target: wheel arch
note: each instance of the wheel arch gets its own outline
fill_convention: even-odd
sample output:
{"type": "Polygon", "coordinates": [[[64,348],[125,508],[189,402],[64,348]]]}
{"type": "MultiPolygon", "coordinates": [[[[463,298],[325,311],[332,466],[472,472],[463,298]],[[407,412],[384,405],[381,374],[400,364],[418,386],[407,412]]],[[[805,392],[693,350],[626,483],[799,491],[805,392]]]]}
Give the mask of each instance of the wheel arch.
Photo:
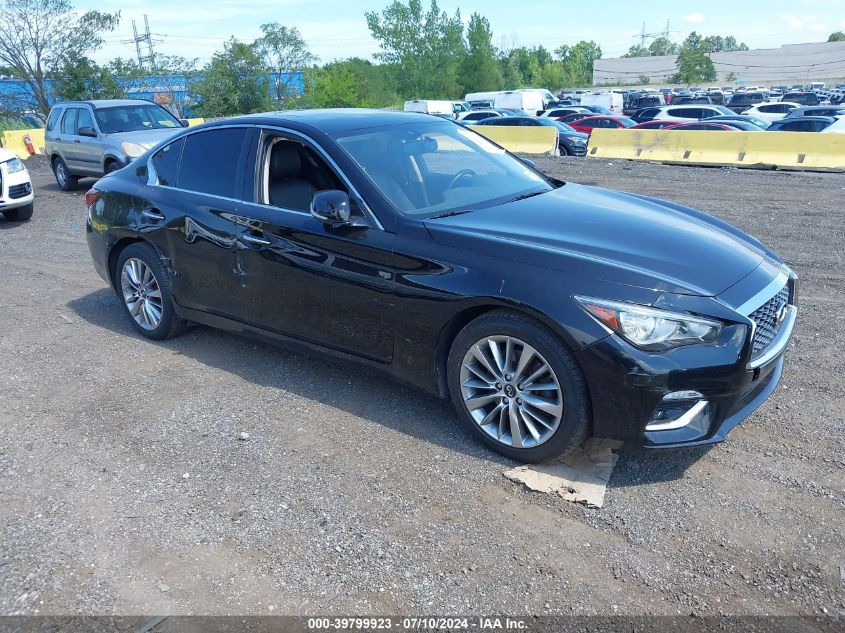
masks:
{"type": "Polygon", "coordinates": [[[555,334],[572,353],[576,363],[580,364],[575,353],[577,349],[575,342],[560,325],[544,313],[526,305],[498,302],[493,301],[464,307],[450,318],[439,334],[435,348],[435,377],[437,388],[437,395],[442,398],[449,398],[447,375],[447,361],[453,343],[459,332],[472,321],[487,313],[499,310],[518,314],[534,320],[548,328],[555,334]]]}
{"type": "Polygon", "coordinates": [[[109,250],[107,263],[110,282],[113,289],[117,291],[117,275],[116,266],[121,253],[129,246],[133,244],[142,243],[148,244],[154,248],[156,248],[154,245],[140,237],[124,237],[116,242],[109,250]]]}

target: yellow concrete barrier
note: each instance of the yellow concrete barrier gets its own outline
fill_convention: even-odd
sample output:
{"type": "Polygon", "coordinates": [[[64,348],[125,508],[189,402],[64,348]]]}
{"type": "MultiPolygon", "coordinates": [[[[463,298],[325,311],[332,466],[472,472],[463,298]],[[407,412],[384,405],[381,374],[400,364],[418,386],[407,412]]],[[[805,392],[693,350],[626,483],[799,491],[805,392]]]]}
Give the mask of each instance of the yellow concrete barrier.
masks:
{"type": "Polygon", "coordinates": [[[0,135],[3,147],[17,154],[20,158],[25,159],[31,155],[26,144],[26,138],[28,137],[34,149],[36,154],[43,154],[45,144],[44,129],[31,129],[29,130],[13,130],[5,131],[0,135]]]}
{"type": "Polygon", "coordinates": [[[189,127],[191,127],[203,124],[206,120],[203,118],[189,118],[191,119],[187,119],[189,127]]]}
{"type": "Polygon", "coordinates": [[[558,149],[558,134],[557,129],[549,126],[526,127],[516,126],[485,126],[472,126],[471,129],[483,135],[511,152],[518,153],[534,154],[553,153],[558,149]]]}
{"type": "Polygon", "coordinates": [[[835,134],[785,132],[738,132],[595,129],[591,134],[587,156],[596,158],[642,160],[671,163],[706,165],[727,165],[743,167],[809,170],[845,170],[845,135],[835,134]]]}

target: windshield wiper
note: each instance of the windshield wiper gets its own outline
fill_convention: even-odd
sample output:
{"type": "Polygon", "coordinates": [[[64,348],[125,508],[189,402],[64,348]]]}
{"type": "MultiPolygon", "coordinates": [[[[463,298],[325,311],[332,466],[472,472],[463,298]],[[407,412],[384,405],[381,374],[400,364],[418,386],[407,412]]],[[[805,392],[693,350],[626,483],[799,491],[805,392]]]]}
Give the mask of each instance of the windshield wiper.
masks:
{"type": "Polygon", "coordinates": [[[440,214],[429,217],[428,219],[436,219],[450,217],[463,214],[471,211],[467,209],[460,209],[458,210],[454,210],[440,214]]]}
{"type": "Polygon", "coordinates": [[[522,200],[546,193],[549,191],[536,191],[522,194],[506,201],[501,204],[506,204],[522,200]]]}

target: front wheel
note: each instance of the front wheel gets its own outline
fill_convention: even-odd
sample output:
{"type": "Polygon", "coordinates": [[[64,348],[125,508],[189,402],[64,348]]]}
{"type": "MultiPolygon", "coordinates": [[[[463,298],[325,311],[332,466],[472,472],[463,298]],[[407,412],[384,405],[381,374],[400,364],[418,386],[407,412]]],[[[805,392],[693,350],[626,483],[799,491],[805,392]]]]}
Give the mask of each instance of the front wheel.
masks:
{"type": "Polygon", "coordinates": [[[29,203],[29,204],[15,209],[4,211],[3,214],[6,219],[10,221],[27,221],[32,217],[34,209],[34,203],[29,203]]]}
{"type": "Polygon", "coordinates": [[[78,177],[71,174],[64,160],[60,157],[55,157],[53,164],[53,170],[59,188],[64,191],[72,191],[78,189],[78,177]]]}
{"type": "Polygon", "coordinates": [[[534,463],[548,461],[572,450],[586,439],[591,423],[588,393],[583,375],[570,351],[555,333],[531,318],[508,311],[493,311],[471,322],[457,336],[450,351],[448,362],[448,379],[451,398],[459,416],[475,436],[495,451],[518,461],[534,463]]]}
{"type": "Polygon", "coordinates": [[[135,243],[123,250],[117,260],[115,274],[117,291],[133,327],[144,337],[156,340],[164,340],[183,333],[186,323],[176,315],[172,300],[172,290],[170,278],[162,265],[159,255],[153,247],[145,243],[135,243]]]}

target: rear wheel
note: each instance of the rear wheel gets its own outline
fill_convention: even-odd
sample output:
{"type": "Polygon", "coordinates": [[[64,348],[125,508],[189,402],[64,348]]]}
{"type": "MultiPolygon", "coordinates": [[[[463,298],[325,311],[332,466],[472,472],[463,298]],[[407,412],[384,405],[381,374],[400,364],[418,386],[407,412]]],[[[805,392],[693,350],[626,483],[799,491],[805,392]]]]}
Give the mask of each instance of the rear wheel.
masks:
{"type": "Polygon", "coordinates": [[[451,398],[459,416],[475,436],[492,449],[515,460],[535,463],[553,459],[577,447],[587,436],[591,421],[587,389],[582,373],[571,353],[557,335],[540,323],[523,315],[507,311],[494,311],[474,320],[458,334],[450,351],[448,362],[448,379],[451,398]]]}
{"type": "Polygon", "coordinates": [[[15,209],[4,211],[3,214],[6,219],[10,221],[27,221],[32,217],[34,209],[34,203],[29,203],[29,204],[15,209]]]}
{"type": "Polygon", "coordinates": [[[156,250],[147,243],[137,243],[129,246],[121,252],[116,263],[115,274],[117,290],[132,325],[139,333],[148,338],[158,340],[168,339],[182,333],[186,326],[185,322],[176,315],[172,300],[172,288],[170,278],[163,266],[156,250]]]}
{"type": "Polygon", "coordinates": [[[64,191],[72,191],[77,189],[78,185],[78,177],[71,174],[64,160],[60,157],[56,157],[53,162],[53,170],[58,186],[64,191]]]}

